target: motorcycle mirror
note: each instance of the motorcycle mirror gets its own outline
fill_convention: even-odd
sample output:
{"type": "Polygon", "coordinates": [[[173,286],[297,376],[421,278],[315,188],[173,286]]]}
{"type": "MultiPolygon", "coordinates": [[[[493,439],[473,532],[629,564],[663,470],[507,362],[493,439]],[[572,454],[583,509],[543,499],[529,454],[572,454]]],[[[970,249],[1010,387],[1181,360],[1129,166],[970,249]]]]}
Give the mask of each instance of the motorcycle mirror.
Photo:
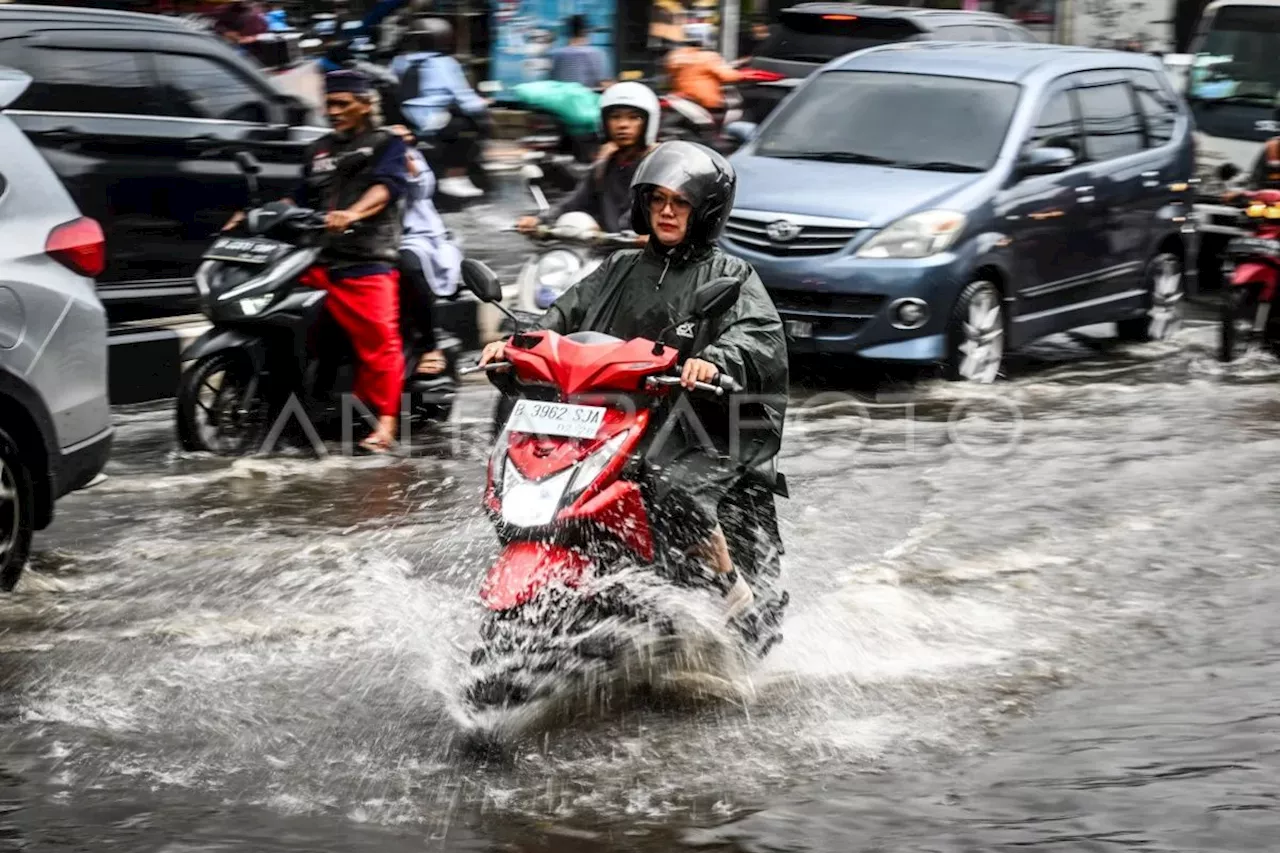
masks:
{"type": "Polygon", "coordinates": [[[235,153],[234,158],[240,170],[247,175],[256,175],[261,173],[262,169],[262,165],[251,152],[240,150],[235,153]]]}
{"type": "Polygon", "coordinates": [[[479,299],[483,302],[491,304],[502,303],[502,292],[500,283],[495,273],[483,263],[471,258],[462,260],[461,269],[462,284],[479,299]]]}
{"type": "Polygon", "coordinates": [[[544,173],[540,167],[532,163],[528,163],[521,167],[520,172],[521,178],[528,182],[533,183],[537,182],[543,179],[544,173]]]}
{"type": "Polygon", "coordinates": [[[1221,181],[1226,182],[1231,180],[1240,174],[1241,169],[1233,163],[1228,162],[1220,165],[1217,171],[1217,176],[1221,181]]]}
{"type": "Polygon", "coordinates": [[[702,320],[718,317],[729,311],[737,301],[741,290],[741,282],[737,279],[729,277],[722,277],[713,280],[698,288],[695,294],[693,312],[695,319],[702,320]]]}

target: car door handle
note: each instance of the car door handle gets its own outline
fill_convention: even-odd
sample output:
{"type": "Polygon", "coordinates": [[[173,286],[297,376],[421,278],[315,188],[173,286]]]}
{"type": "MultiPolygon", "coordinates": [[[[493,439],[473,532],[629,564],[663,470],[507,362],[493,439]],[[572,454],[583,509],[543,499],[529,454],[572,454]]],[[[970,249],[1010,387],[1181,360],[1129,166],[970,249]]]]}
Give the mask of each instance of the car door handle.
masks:
{"type": "Polygon", "coordinates": [[[1152,170],[1141,173],[1141,177],[1146,178],[1151,178],[1158,177],[1160,173],[1158,170],[1152,170]]]}
{"type": "Polygon", "coordinates": [[[1081,186],[1075,188],[1078,198],[1077,200],[1081,203],[1091,203],[1096,200],[1093,194],[1094,186],[1081,186]]]}

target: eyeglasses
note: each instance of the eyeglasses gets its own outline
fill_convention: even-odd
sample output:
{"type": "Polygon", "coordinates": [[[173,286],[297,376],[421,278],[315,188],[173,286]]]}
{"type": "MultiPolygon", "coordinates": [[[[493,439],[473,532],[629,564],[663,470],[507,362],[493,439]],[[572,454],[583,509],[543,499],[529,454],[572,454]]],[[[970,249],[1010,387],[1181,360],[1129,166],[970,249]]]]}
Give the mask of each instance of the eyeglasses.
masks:
{"type": "Polygon", "coordinates": [[[655,192],[649,196],[649,206],[652,213],[660,213],[669,205],[676,214],[689,213],[692,209],[692,203],[678,194],[660,194],[655,192]]]}

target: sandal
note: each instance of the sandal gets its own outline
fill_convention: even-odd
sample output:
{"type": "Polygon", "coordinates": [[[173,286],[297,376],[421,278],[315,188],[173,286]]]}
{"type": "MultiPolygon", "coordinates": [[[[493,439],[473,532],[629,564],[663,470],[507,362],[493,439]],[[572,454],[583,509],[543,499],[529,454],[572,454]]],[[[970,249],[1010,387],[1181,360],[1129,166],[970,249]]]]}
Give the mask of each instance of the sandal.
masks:
{"type": "Polygon", "coordinates": [[[423,354],[420,358],[414,372],[415,376],[437,377],[444,373],[448,367],[447,358],[441,349],[423,354]]]}
{"type": "Polygon", "coordinates": [[[386,439],[380,438],[375,435],[371,435],[359,443],[358,448],[363,454],[378,455],[384,455],[390,452],[392,442],[386,439]]]}

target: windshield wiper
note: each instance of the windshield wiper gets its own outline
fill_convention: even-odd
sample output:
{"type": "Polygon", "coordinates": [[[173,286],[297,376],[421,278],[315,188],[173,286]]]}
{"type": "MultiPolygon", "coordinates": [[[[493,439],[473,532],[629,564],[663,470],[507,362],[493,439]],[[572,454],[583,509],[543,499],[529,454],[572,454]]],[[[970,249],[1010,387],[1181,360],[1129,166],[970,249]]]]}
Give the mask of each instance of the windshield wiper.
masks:
{"type": "Polygon", "coordinates": [[[767,153],[766,156],[788,159],[803,159],[827,162],[851,163],[885,165],[898,165],[898,161],[888,158],[854,152],[836,151],[819,151],[815,152],[789,152],[767,153]]]}
{"type": "Polygon", "coordinates": [[[932,171],[955,172],[969,172],[978,173],[986,170],[970,164],[940,160],[938,161],[906,162],[900,162],[895,165],[902,168],[932,171]]]}

